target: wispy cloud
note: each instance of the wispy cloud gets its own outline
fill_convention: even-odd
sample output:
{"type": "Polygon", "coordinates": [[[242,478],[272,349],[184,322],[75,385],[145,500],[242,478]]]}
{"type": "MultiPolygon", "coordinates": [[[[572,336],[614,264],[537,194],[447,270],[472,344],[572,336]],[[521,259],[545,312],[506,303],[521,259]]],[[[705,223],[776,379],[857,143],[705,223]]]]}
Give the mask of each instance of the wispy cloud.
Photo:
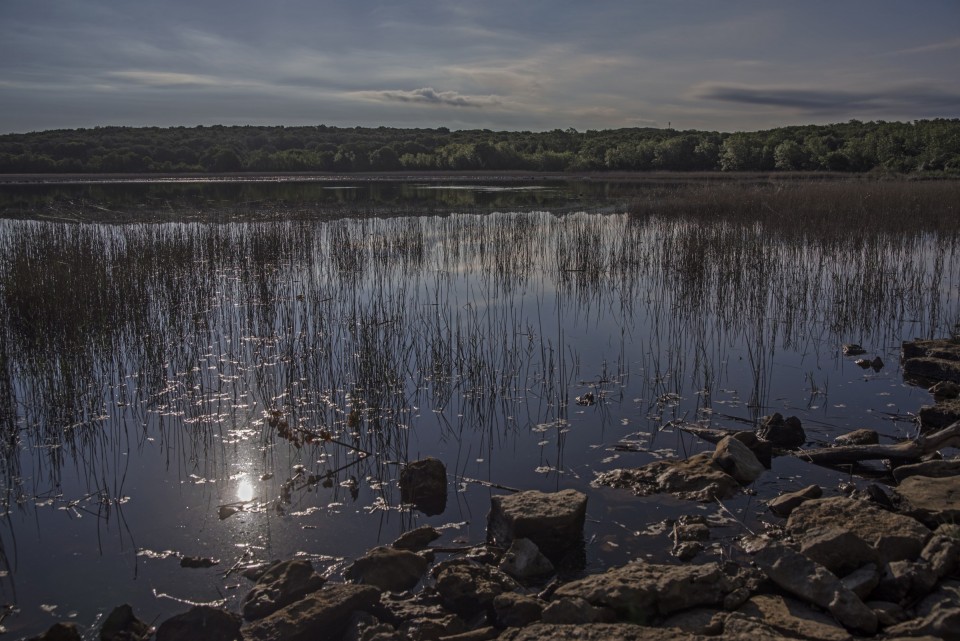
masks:
{"type": "Polygon", "coordinates": [[[142,85],[159,87],[184,86],[222,86],[226,83],[220,79],[211,76],[183,73],[134,70],[108,72],[106,75],[113,78],[142,85]]]}
{"type": "Polygon", "coordinates": [[[438,91],[431,87],[426,87],[412,90],[378,90],[350,92],[352,96],[363,99],[384,102],[396,102],[443,106],[475,108],[485,108],[502,105],[502,99],[496,95],[478,96],[467,95],[454,91],[438,91]]]}
{"type": "Polygon", "coordinates": [[[888,55],[906,55],[932,53],[956,49],[960,49],[960,37],[927,45],[890,52],[888,55]]]}

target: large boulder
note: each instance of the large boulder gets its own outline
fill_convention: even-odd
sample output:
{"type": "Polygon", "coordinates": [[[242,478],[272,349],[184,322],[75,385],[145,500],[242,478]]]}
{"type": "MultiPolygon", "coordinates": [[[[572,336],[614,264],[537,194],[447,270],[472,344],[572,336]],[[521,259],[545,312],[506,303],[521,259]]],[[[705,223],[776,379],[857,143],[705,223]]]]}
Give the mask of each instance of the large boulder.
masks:
{"type": "Polygon", "coordinates": [[[717,563],[697,565],[664,565],[635,561],[624,566],[612,568],[601,574],[593,575],[560,586],[554,594],[554,598],[569,597],[581,598],[593,605],[612,609],[622,618],[641,624],[649,621],[654,617],[702,605],[713,605],[722,604],[729,594],[742,587],[742,581],[738,577],[725,574],[717,563]]]}
{"type": "Polygon", "coordinates": [[[239,641],[241,637],[241,630],[242,618],[237,614],[231,613],[209,606],[201,605],[192,607],[189,611],[172,617],[161,623],[156,632],[156,641],[239,641]]]}
{"type": "Polygon", "coordinates": [[[354,611],[367,611],[379,604],[380,592],[375,587],[349,584],[337,584],[311,593],[302,599],[284,607],[266,617],[249,624],[243,628],[243,641],[332,641],[339,638],[354,611]]]}
{"type": "Polygon", "coordinates": [[[271,566],[261,575],[253,589],[246,595],[242,607],[242,612],[245,619],[254,620],[264,617],[316,590],[320,589],[325,583],[325,578],[316,573],[311,563],[302,559],[296,559],[279,562],[271,566]]]}
{"type": "Polygon", "coordinates": [[[604,486],[629,489],[639,496],[648,496],[660,493],[671,493],[682,499],[707,502],[730,498],[742,489],[739,482],[723,470],[717,462],[713,460],[713,453],[705,452],[680,460],[663,460],[650,463],[639,468],[629,469],[618,469],[598,474],[592,484],[596,486],[604,486]]]}
{"type": "Polygon", "coordinates": [[[713,454],[713,460],[719,465],[722,470],[737,480],[741,484],[746,485],[751,483],[762,475],[765,470],[764,466],[747,446],[738,439],[728,436],[718,443],[713,454]]]}
{"type": "Polygon", "coordinates": [[[932,533],[928,528],[913,518],[889,512],[868,503],[844,497],[830,497],[805,502],[794,509],[786,524],[787,532],[802,544],[808,537],[817,536],[819,532],[829,528],[845,528],[877,550],[881,564],[892,561],[917,558],[932,533]]]}
{"type": "Polygon", "coordinates": [[[434,515],[442,513],[446,507],[447,493],[447,482],[446,469],[443,463],[437,459],[429,457],[424,459],[411,462],[402,468],[399,478],[399,485],[401,492],[401,499],[407,503],[411,503],[418,509],[428,515],[434,515]]]}
{"type": "Polygon", "coordinates": [[[568,551],[582,544],[587,502],[587,496],[575,490],[570,489],[552,493],[544,493],[536,490],[520,492],[512,495],[491,497],[491,511],[487,515],[487,540],[505,547],[520,538],[530,539],[548,559],[558,560],[568,551]]]}
{"type": "Polygon", "coordinates": [[[389,547],[376,547],[355,561],[345,572],[345,577],[351,581],[371,585],[385,591],[404,591],[414,587],[425,573],[429,564],[427,559],[415,552],[389,547]]]}
{"type": "Polygon", "coordinates": [[[898,500],[900,511],[913,517],[932,527],[936,527],[940,523],[960,522],[960,476],[935,478],[916,476],[908,477],[894,489],[898,500]]]}
{"type": "Polygon", "coordinates": [[[877,551],[861,538],[846,528],[833,526],[805,533],[801,546],[800,552],[812,560],[826,568],[837,576],[842,577],[867,564],[876,564],[880,561],[877,551]]]}

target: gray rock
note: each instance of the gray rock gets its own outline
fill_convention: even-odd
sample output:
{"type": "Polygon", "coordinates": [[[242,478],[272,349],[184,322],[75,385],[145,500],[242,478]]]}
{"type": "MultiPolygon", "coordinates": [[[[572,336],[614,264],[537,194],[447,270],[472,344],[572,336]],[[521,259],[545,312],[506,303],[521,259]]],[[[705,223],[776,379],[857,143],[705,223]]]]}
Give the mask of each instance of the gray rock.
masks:
{"type": "Polygon", "coordinates": [[[785,518],[789,516],[794,509],[802,503],[812,499],[816,499],[821,497],[823,493],[822,488],[818,485],[811,485],[791,493],[786,493],[768,501],[767,505],[772,512],[778,516],[785,518]]]}
{"type": "Polygon", "coordinates": [[[932,571],[940,578],[955,575],[960,571],[960,538],[943,535],[938,528],[920,554],[921,559],[929,563],[932,571]]]}
{"type": "Polygon", "coordinates": [[[867,503],[843,497],[832,497],[808,501],[795,508],[787,522],[787,532],[802,544],[808,533],[832,527],[846,528],[878,551],[880,563],[908,559],[916,559],[931,535],[930,530],[913,518],[892,513],[867,503]]]}
{"type": "Polygon", "coordinates": [[[753,557],[756,564],[773,582],[783,589],[792,594],[827,610],[843,625],[849,629],[868,634],[876,633],[877,619],[875,614],[852,592],[844,586],[839,579],[825,568],[803,555],[775,542],[767,542],[753,557]]]}
{"type": "Polygon", "coordinates": [[[879,435],[875,430],[869,429],[858,429],[839,436],[834,439],[835,444],[842,446],[879,444],[879,435]]]}
{"type": "Polygon", "coordinates": [[[445,508],[447,496],[447,479],[445,465],[437,459],[430,457],[412,462],[403,467],[400,473],[399,482],[402,500],[407,503],[411,503],[424,513],[430,515],[441,514],[445,508]]]}
{"type": "Polygon", "coordinates": [[[99,635],[100,641],[139,641],[148,639],[151,634],[151,626],[136,617],[131,606],[124,604],[113,609],[103,623],[99,635]]]}
{"type": "Polygon", "coordinates": [[[654,628],[626,623],[599,623],[579,625],[567,625],[539,623],[522,628],[510,629],[497,638],[501,641],[667,641],[706,641],[706,637],[688,634],[676,629],[662,628],[654,628]]]}
{"type": "Polygon", "coordinates": [[[487,609],[492,603],[495,597],[506,592],[520,591],[520,585],[509,576],[495,568],[459,559],[455,559],[438,564],[432,571],[436,581],[436,589],[445,607],[458,614],[472,616],[487,609]]]}
{"type": "Polygon", "coordinates": [[[509,546],[515,539],[524,538],[530,539],[544,555],[553,560],[560,559],[567,551],[582,543],[587,501],[586,495],[575,490],[570,489],[552,493],[545,493],[533,490],[505,496],[494,496],[491,500],[491,509],[487,517],[487,540],[503,547],[509,546]]]}
{"type": "Polygon", "coordinates": [[[540,620],[544,609],[544,603],[535,597],[510,592],[497,595],[493,600],[493,607],[497,624],[503,627],[522,627],[540,620]]]}
{"type": "Polygon", "coordinates": [[[709,502],[732,497],[741,489],[739,482],[721,469],[712,457],[712,453],[702,453],[683,460],[668,460],[656,461],[636,469],[620,469],[598,474],[592,485],[597,486],[605,486],[630,489],[639,496],[648,496],[659,493],[671,493],[682,499],[709,502]]]}
{"type": "Polygon", "coordinates": [[[802,541],[800,551],[809,558],[823,566],[840,578],[866,564],[876,564],[880,561],[877,551],[869,544],[848,529],[840,527],[829,527],[806,532],[802,541]]]}
{"type": "Polygon", "coordinates": [[[887,636],[912,636],[929,635],[944,641],[960,641],[960,582],[950,581],[942,584],[939,590],[926,597],[916,608],[916,618],[890,627],[886,630],[887,636]]]}
{"type": "Polygon", "coordinates": [[[414,587],[425,573],[429,564],[426,558],[414,552],[388,547],[376,547],[363,556],[357,559],[346,570],[345,577],[352,582],[372,585],[384,591],[403,591],[414,587]]]}
{"type": "Polygon", "coordinates": [[[553,564],[540,551],[536,544],[525,538],[513,539],[513,541],[498,566],[500,570],[521,581],[533,580],[551,575],[555,572],[553,564]]]}
{"type": "Polygon", "coordinates": [[[737,439],[729,436],[722,439],[717,445],[713,454],[713,461],[719,465],[721,469],[744,485],[751,483],[763,474],[765,468],[749,448],[737,439]]]}
{"type": "Polygon", "coordinates": [[[172,617],[161,623],[156,632],[156,641],[238,641],[241,637],[241,629],[242,619],[239,614],[230,613],[220,609],[208,606],[194,606],[189,611],[172,617]]]}
{"type": "Polygon", "coordinates": [[[893,475],[896,481],[900,483],[913,476],[918,476],[936,478],[940,478],[954,476],[960,476],[960,459],[951,459],[947,460],[933,460],[905,465],[894,468],[893,475]]]}
{"type": "Polygon", "coordinates": [[[78,626],[73,623],[67,623],[59,622],[54,624],[43,633],[37,636],[29,638],[28,641],[83,641],[78,626]]]}
{"type": "Polygon", "coordinates": [[[243,641],[332,641],[339,638],[353,613],[362,610],[366,611],[377,605],[380,598],[380,592],[374,587],[349,584],[337,584],[312,592],[303,598],[275,612],[244,627],[243,632],[243,641]]]}
{"type": "Polygon", "coordinates": [[[880,582],[881,574],[880,570],[875,563],[869,563],[842,577],[842,584],[864,601],[868,598],[880,582]]]}
{"type": "Polygon", "coordinates": [[[254,620],[264,617],[316,590],[320,589],[325,583],[325,579],[316,573],[311,563],[305,560],[289,560],[276,563],[267,569],[260,577],[253,589],[246,595],[242,607],[242,612],[245,619],[254,620]]]}
{"type": "Polygon", "coordinates": [[[555,593],[555,597],[576,597],[584,599],[593,605],[611,608],[621,617],[643,624],[656,615],[665,615],[681,610],[703,605],[721,605],[726,596],[741,586],[740,577],[731,577],[724,573],[716,563],[693,565],[661,565],[635,561],[623,566],[609,569],[605,573],[594,575],[560,586],[555,593]]]}
{"type": "Polygon", "coordinates": [[[761,418],[761,425],[757,431],[757,437],[770,442],[776,448],[788,450],[799,449],[806,441],[806,436],[799,419],[794,416],[784,419],[780,413],[775,414],[761,418]]]}
{"type": "Polygon", "coordinates": [[[831,617],[815,610],[806,604],[791,598],[775,595],[760,594],[752,597],[724,622],[724,636],[734,634],[739,630],[746,631],[750,628],[742,624],[743,618],[761,624],[773,630],[776,635],[790,639],[804,639],[822,641],[848,641],[852,636],[831,617]]]}
{"type": "Polygon", "coordinates": [[[396,540],[391,544],[393,548],[415,551],[424,550],[433,541],[440,537],[441,533],[431,526],[422,526],[404,533],[396,540]]]}
{"type": "Polygon", "coordinates": [[[936,478],[914,476],[907,478],[894,489],[901,511],[932,527],[937,527],[940,523],[960,521],[960,476],[936,478]]]}

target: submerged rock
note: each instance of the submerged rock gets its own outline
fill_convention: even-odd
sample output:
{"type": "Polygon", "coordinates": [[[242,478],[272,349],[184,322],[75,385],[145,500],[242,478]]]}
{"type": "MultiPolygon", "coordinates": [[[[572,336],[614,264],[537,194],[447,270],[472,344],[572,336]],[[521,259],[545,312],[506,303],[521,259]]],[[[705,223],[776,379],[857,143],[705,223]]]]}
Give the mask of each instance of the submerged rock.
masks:
{"type": "Polygon", "coordinates": [[[151,634],[151,626],[136,617],[130,605],[125,604],[115,608],[109,614],[102,625],[99,636],[101,641],[139,641],[148,639],[151,634]]]}
{"type": "Polygon", "coordinates": [[[758,437],[769,442],[776,448],[788,450],[796,450],[806,443],[806,436],[799,419],[794,416],[784,419],[780,413],[775,414],[761,418],[761,425],[756,432],[758,437]]]}
{"type": "Polygon", "coordinates": [[[240,615],[232,613],[213,607],[200,605],[193,607],[186,612],[172,617],[161,623],[156,632],[156,641],[239,641],[241,637],[241,626],[242,620],[240,615]]]}
{"type": "Polygon", "coordinates": [[[355,611],[366,611],[379,604],[380,592],[374,587],[349,584],[336,584],[311,593],[304,598],[282,608],[266,617],[249,624],[243,628],[243,641],[332,641],[338,638],[355,611]]]}
{"type": "Polygon", "coordinates": [[[437,459],[429,457],[424,459],[412,462],[402,468],[399,478],[399,485],[401,492],[401,497],[404,502],[413,504],[421,511],[428,515],[442,514],[446,506],[447,494],[447,479],[445,465],[437,459]]]}
{"type": "Polygon", "coordinates": [[[772,512],[778,516],[787,518],[796,507],[805,502],[812,499],[817,499],[821,497],[823,493],[822,488],[818,485],[811,485],[791,493],[786,493],[768,501],[767,505],[772,512]]]}
{"type": "Polygon", "coordinates": [[[263,572],[256,584],[246,596],[242,606],[243,617],[248,620],[255,620],[266,616],[314,591],[321,589],[325,582],[325,578],[316,573],[311,563],[301,559],[295,559],[275,563],[263,572]]]}
{"type": "Polygon", "coordinates": [[[414,587],[420,580],[426,571],[429,564],[427,559],[415,552],[388,547],[376,547],[363,556],[357,559],[346,570],[345,577],[353,582],[371,585],[385,591],[404,591],[414,587]]]}
{"type": "Polygon", "coordinates": [[[575,490],[570,489],[552,493],[545,493],[533,490],[505,496],[494,496],[491,500],[491,509],[487,517],[487,540],[501,546],[508,546],[515,540],[521,538],[530,539],[544,555],[553,560],[558,560],[568,551],[582,544],[587,502],[587,496],[575,490]]]}
{"type": "Polygon", "coordinates": [[[683,460],[668,460],[656,461],[636,469],[620,469],[598,474],[592,485],[629,489],[639,496],[648,496],[659,493],[671,493],[683,499],[708,502],[732,497],[741,489],[740,483],[721,468],[713,459],[712,453],[705,452],[683,460]]]}

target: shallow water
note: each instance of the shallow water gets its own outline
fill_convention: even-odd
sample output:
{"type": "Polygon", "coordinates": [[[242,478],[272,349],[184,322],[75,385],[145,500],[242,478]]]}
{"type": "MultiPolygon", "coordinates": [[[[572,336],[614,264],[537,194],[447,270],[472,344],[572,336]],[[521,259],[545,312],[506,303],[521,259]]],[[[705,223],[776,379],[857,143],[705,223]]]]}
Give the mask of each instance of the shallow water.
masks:
{"type": "Polygon", "coordinates": [[[904,231],[800,229],[750,214],[709,216],[684,206],[687,188],[586,182],[463,183],[153,183],[0,187],[0,234],[2,481],[6,514],[0,525],[2,599],[16,610],[2,622],[12,635],[31,634],[61,619],[91,625],[114,606],[128,601],[142,619],[158,621],[201,601],[236,607],[249,585],[228,570],[239,561],[305,556],[335,575],[353,558],[419,524],[443,525],[447,547],[483,542],[489,498],[507,489],[578,489],[588,493],[587,572],[643,555],[664,560],[670,545],[661,521],[700,510],[718,524],[708,557],[732,554],[731,537],[777,520],[763,511],[762,500],[815,481],[832,488],[849,476],[782,458],[744,495],[724,505],[695,505],[664,497],[637,499],[621,491],[589,488],[594,472],[712,448],[677,430],[679,422],[747,430],[758,417],[775,412],[800,417],[812,443],[824,443],[853,428],[872,427],[891,439],[914,433],[910,416],[930,395],[903,382],[897,358],[901,339],[946,335],[960,318],[960,239],[918,219],[904,231]],[[396,480],[402,462],[433,455],[445,462],[452,483],[444,512],[430,516],[400,503],[396,480]],[[880,371],[859,368],[840,348],[854,341],[885,362],[880,371]],[[181,569],[180,555],[213,557],[221,564],[209,569],[181,569]],[[599,400],[594,406],[575,403],[587,391],[599,400]],[[646,197],[643,214],[629,205],[646,197]]]}

